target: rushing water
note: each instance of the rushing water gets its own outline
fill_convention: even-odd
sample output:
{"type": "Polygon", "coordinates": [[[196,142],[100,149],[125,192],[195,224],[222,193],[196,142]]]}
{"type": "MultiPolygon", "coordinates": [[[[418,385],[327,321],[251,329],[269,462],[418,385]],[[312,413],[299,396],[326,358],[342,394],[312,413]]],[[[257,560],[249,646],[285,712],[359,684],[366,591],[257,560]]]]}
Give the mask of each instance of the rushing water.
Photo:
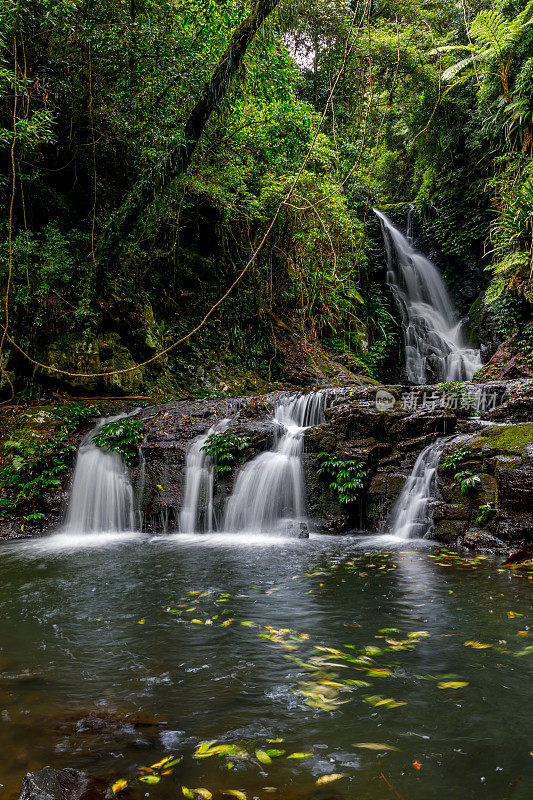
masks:
{"type": "Polygon", "coordinates": [[[404,332],[406,371],[408,379],[416,384],[421,384],[449,380],[458,381],[469,380],[482,365],[479,350],[467,346],[463,337],[461,324],[458,320],[446,287],[434,264],[414,248],[410,240],[404,236],[385,214],[374,209],[381,223],[387,262],[387,281],[401,313],[404,332]]]}
{"type": "Polygon", "coordinates": [[[238,789],[251,798],[381,800],[394,796],[384,779],[406,800],[457,798],[503,800],[517,780],[511,800],[529,800],[533,778],[530,695],[533,667],[531,644],[531,583],[526,572],[501,570],[484,559],[459,559],[428,544],[381,537],[313,537],[309,540],[222,535],[179,536],[141,538],[100,547],[72,549],[64,536],[3,546],[0,564],[0,797],[15,798],[24,774],[48,764],[86,769],[110,784],[123,777],[130,782],[129,797],[168,800],[182,796],[181,786],[207,788],[216,800],[222,800],[221,790],[238,789]],[[192,758],[198,742],[216,740],[245,747],[251,758],[192,758]],[[155,786],[138,782],[139,770],[173,754],[184,759],[155,786]],[[287,751],[263,765],[253,755],[257,748],[287,751]],[[333,773],[345,776],[324,788],[315,786],[318,778],[333,773]],[[310,754],[304,759],[287,759],[291,753],[310,754]]]}
{"type": "Polygon", "coordinates": [[[224,522],[224,530],[231,532],[259,532],[274,531],[279,527],[292,523],[305,522],[305,490],[302,466],[302,457],[305,429],[322,423],[326,396],[325,392],[313,392],[297,397],[289,397],[280,401],[274,413],[274,422],[283,432],[278,436],[272,450],[261,454],[245,465],[238,475],[233,493],[228,501],[224,522]]]}
{"type": "Polygon", "coordinates": [[[442,438],[428,446],[421,451],[409,476],[392,510],[388,526],[393,534],[403,539],[419,538],[428,533],[431,528],[432,516],[431,502],[436,496],[437,470],[441,455],[447,442],[447,438],[442,438]]]}
{"type": "Polygon", "coordinates": [[[68,535],[88,534],[100,532],[110,532],[131,531],[135,529],[135,517],[133,491],[128,469],[119,453],[102,450],[93,444],[92,438],[105,423],[117,421],[126,415],[100,419],[98,424],[84,439],[79,449],[71,488],[64,532],[68,535]]]}
{"type": "Polygon", "coordinates": [[[204,434],[194,439],[186,458],[185,485],[183,504],[179,517],[179,526],[181,531],[186,533],[207,532],[213,532],[215,524],[213,491],[214,487],[214,474],[215,466],[212,459],[203,449],[209,437],[213,434],[223,432],[227,427],[229,420],[225,419],[215,424],[204,434]]]}

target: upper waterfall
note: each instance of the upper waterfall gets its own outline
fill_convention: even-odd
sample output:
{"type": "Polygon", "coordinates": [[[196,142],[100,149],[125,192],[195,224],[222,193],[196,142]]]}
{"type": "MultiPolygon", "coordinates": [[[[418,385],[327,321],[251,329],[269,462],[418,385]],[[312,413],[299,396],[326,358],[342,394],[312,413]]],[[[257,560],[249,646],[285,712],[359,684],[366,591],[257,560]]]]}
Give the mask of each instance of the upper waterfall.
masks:
{"type": "Polygon", "coordinates": [[[400,310],[404,329],[405,357],[408,380],[416,384],[422,384],[450,380],[457,381],[470,380],[482,364],[479,350],[468,347],[464,342],[461,323],[458,319],[446,287],[439,272],[433,263],[414,248],[409,239],[404,236],[385,214],[374,208],[380,221],[384,240],[387,265],[387,281],[400,310]]]}
{"type": "Polygon", "coordinates": [[[275,530],[284,521],[305,521],[305,487],[301,460],[305,429],[322,423],[326,396],[326,392],[316,392],[284,399],[276,407],[273,421],[281,427],[282,433],[277,435],[273,449],[259,455],[245,466],[238,475],[233,493],[228,501],[224,522],[224,530],[230,532],[262,532],[275,530]]]}

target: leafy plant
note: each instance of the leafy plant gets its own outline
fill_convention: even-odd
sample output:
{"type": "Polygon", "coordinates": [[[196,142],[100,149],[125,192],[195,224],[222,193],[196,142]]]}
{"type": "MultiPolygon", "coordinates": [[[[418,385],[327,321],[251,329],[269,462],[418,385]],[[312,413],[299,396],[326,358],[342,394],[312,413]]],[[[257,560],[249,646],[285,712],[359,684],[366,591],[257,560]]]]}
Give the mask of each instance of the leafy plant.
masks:
{"type": "Polygon", "coordinates": [[[476,518],[476,524],[481,525],[485,524],[495,515],[496,509],[493,502],[488,502],[479,506],[479,514],[476,518]]]}
{"type": "Polygon", "coordinates": [[[231,471],[241,453],[249,448],[250,444],[250,440],[248,436],[234,433],[230,431],[218,433],[214,433],[209,436],[201,449],[215,461],[215,470],[221,473],[231,471]]]}
{"type": "Polygon", "coordinates": [[[465,460],[471,455],[468,449],[469,448],[460,447],[456,448],[443,459],[440,461],[440,468],[445,471],[455,470],[459,463],[465,460]]]}
{"type": "Polygon", "coordinates": [[[127,419],[111,422],[104,424],[92,438],[93,443],[100,448],[109,451],[116,452],[122,456],[127,465],[131,465],[137,457],[139,447],[143,440],[146,428],[145,423],[139,420],[127,419]]]}
{"type": "Polygon", "coordinates": [[[364,487],[367,472],[365,463],[354,459],[348,459],[344,460],[324,452],[320,452],[318,456],[319,463],[318,474],[328,476],[331,480],[329,488],[336,493],[340,503],[345,504],[355,503],[364,487]]]}
{"type": "Polygon", "coordinates": [[[82,425],[91,420],[100,416],[101,412],[98,406],[94,405],[84,406],[80,405],[74,406],[65,406],[55,407],[51,412],[54,419],[60,423],[62,432],[71,433],[79,429],[82,425]]]}
{"type": "Polygon", "coordinates": [[[466,495],[478,489],[481,484],[481,478],[470,470],[464,470],[456,473],[454,476],[454,481],[452,484],[452,488],[459,485],[461,493],[466,495]]]}

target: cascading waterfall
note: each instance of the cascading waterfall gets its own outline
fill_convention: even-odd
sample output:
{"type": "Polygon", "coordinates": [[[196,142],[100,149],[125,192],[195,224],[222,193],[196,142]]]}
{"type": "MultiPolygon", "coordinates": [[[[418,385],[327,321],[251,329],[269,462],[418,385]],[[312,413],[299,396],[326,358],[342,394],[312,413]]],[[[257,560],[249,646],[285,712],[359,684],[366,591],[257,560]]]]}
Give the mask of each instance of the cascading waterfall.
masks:
{"type": "Polygon", "coordinates": [[[387,527],[393,535],[403,539],[418,538],[423,538],[431,527],[432,516],[431,511],[431,502],[436,497],[437,471],[441,456],[449,439],[438,440],[425,448],[418,456],[412,471],[405,484],[388,520],[387,527]]]}
{"type": "Polygon", "coordinates": [[[94,445],[92,439],[105,423],[117,421],[127,415],[122,414],[114,417],[102,418],[97,425],[83,440],[78,451],[65,524],[63,533],[72,535],[84,533],[115,532],[134,531],[136,527],[133,491],[128,468],[119,454],[106,451],[94,445]]]}
{"type": "Polygon", "coordinates": [[[378,210],[374,210],[380,221],[384,240],[387,264],[387,280],[400,311],[404,328],[405,351],[407,376],[410,381],[417,384],[450,380],[457,381],[470,380],[482,364],[479,350],[470,348],[464,342],[461,322],[457,321],[456,314],[446,287],[434,264],[414,248],[411,242],[395,227],[387,216],[378,210]]]}
{"type": "Polygon", "coordinates": [[[211,533],[214,529],[214,500],[213,496],[214,484],[214,472],[215,466],[211,457],[202,449],[211,434],[223,432],[227,427],[230,421],[225,419],[216,423],[204,434],[194,439],[186,458],[185,485],[183,504],[179,517],[179,528],[181,533],[211,533]]]}
{"type": "Polygon", "coordinates": [[[223,527],[226,532],[250,532],[257,533],[274,531],[289,523],[304,522],[306,513],[305,490],[302,462],[305,429],[323,423],[326,398],[326,392],[316,392],[305,395],[283,399],[276,408],[273,421],[282,427],[282,433],[277,435],[273,450],[261,454],[244,466],[237,478],[234,490],[227,504],[223,527]]]}

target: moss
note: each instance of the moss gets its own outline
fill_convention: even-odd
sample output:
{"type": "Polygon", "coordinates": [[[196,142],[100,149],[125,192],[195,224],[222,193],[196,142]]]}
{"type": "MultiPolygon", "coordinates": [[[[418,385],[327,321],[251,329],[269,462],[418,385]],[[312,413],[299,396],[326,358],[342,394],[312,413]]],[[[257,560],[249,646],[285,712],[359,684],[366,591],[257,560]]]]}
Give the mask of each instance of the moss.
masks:
{"type": "Polygon", "coordinates": [[[476,450],[484,450],[488,447],[502,454],[510,454],[524,456],[529,445],[533,444],[533,423],[522,423],[501,427],[487,428],[482,435],[469,443],[468,447],[474,454],[476,450]]]}

